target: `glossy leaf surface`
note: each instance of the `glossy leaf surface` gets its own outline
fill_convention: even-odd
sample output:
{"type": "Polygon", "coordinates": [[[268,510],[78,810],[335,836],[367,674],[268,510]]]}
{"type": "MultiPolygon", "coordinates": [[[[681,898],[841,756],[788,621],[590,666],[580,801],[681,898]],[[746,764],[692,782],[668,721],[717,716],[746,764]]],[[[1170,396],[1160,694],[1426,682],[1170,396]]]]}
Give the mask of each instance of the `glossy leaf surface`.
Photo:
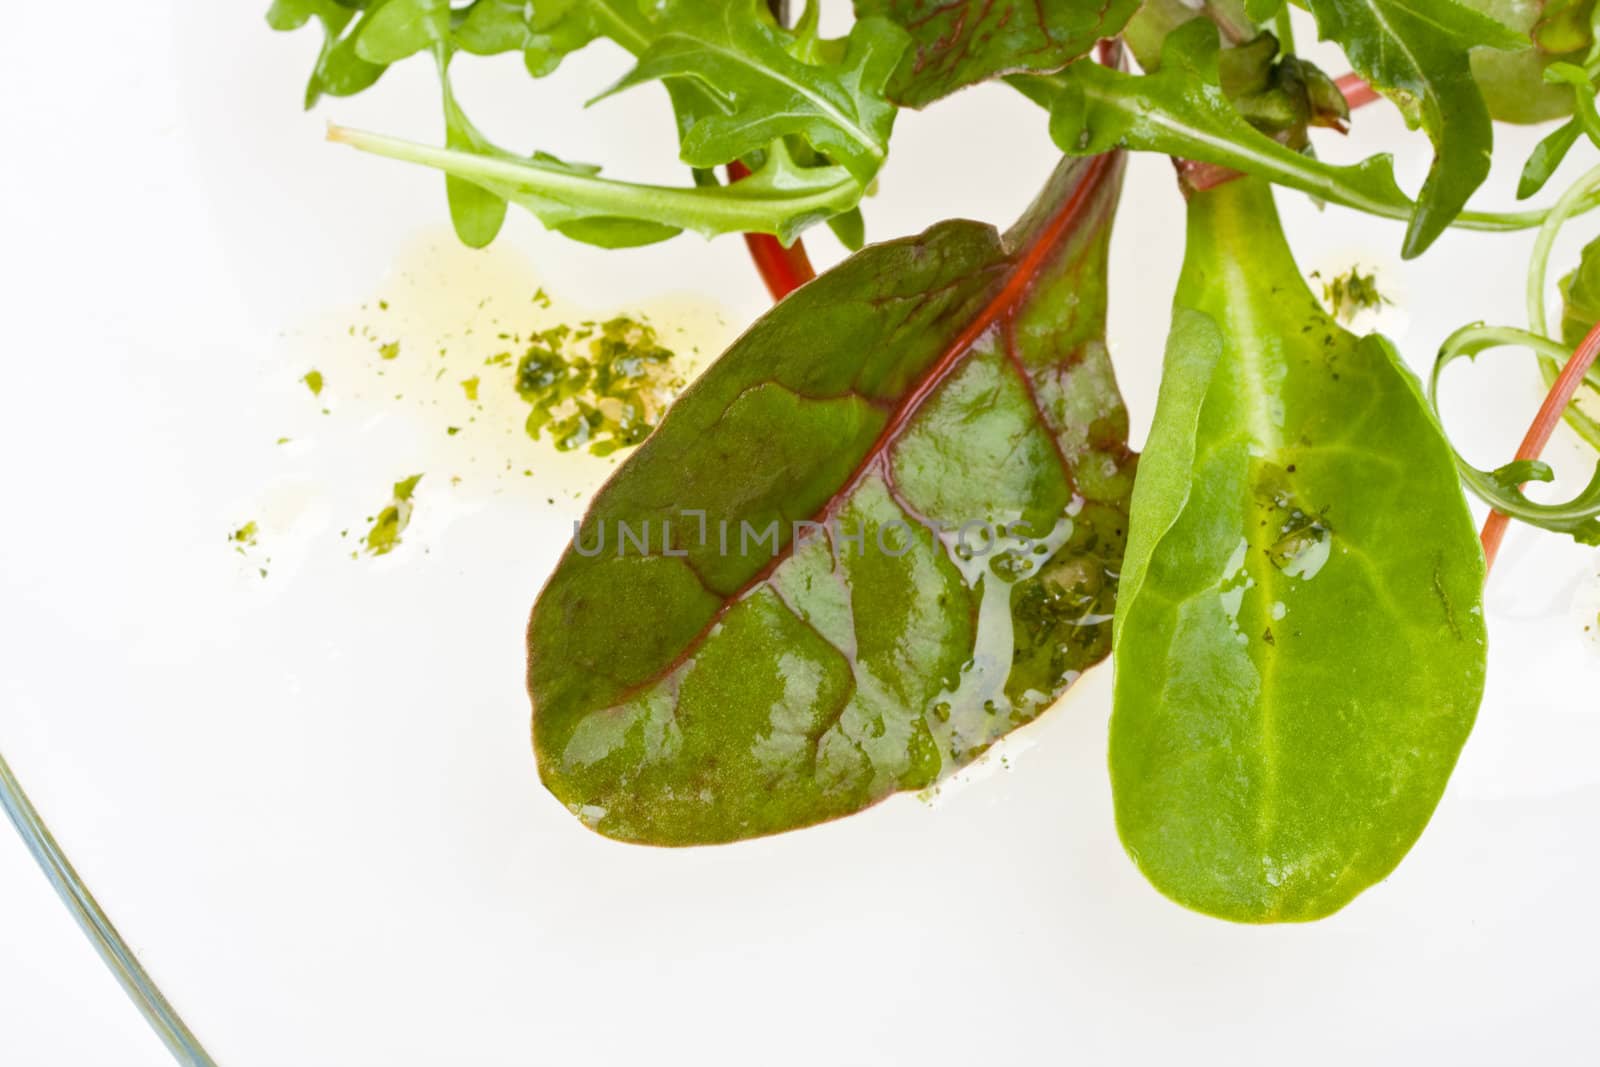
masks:
{"type": "MultiPolygon", "coordinates": [[[[1164,37],[1159,68],[1152,74],[1134,75],[1091,63],[1075,63],[1060,74],[1047,76],[1019,75],[1011,79],[1015,87],[1051,111],[1051,134],[1059,148],[1074,155],[1090,155],[1117,147],[1156,152],[1232,168],[1357,210],[1398,219],[1413,219],[1403,254],[1417,256],[1436,235],[1437,226],[1415,222],[1422,210],[1396,184],[1391,156],[1379,153],[1352,165],[1333,165],[1289,148],[1254,128],[1235,108],[1220,84],[1217,30],[1209,20],[1196,18],[1180,24],[1164,37]]],[[[1542,213],[1503,214],[1465,211],[1454,217],[1455,225],[1486,230],[1507,230],[1539,225],[1542,213]]]]}
{"type": "Polygon", "coordinates": [[[678,4],[673,18],[612,92],[655,80],[696,81],[723,106],[722,113],[702,113],[683,134],[681,159],[694,167],[714,167],[766,148],[771,141],[787,135],[801,136],[819,152],[850,170],[863,183],[870,181],[885,161],[896,108],[883,98],[884,87],[910,40],[902,29],[883,19],[860,19],[843,42],[814,42],[821,52],[841,55],[796,55],[811,40],[775,25],[764,0],[732,0],[716,4],[678,4]]]}
{"type": "Polygon", "coordinates": [[[1233,106],[1220,82],[1218,31],[1207,19],[1194,19],[1178,26],[1165,36],[1159,69],[1153,74],[1136,75],[1089,63],[1075,64],[1057,76],[1016,78],[1017,88],[1051,110],[1051,134],[1059,148],[1074,155],[1092,155],[1117,147],[1156,152],[1227,167],[1258,175],[1324,199],[1380,215],[1406,218],[1414,206],[1395,181],[1391,157],[1379,154],[1354,165],[1332,165],[1293,150],[1255,129],[1233,106]]]}
{"type": "Polygon", "coordinates": [[[1581,62],[1583,53],[1592,43],[1590,23],[1594,13],[1594,0],[1461,0],[1467,6],[1530,38],[1530,45],[1514,51],[1480,48],[1471,53],[1471,70],[1494,120],[1533,124],[1572,113],[1571,93],[1543,79],[1544,68],[1557,61],[1581,62]]]}
{"type": "Polygon", "coordinates": [[[1435,146],[1435,158],[1418,197],[1418,207],[1406,236],[1405,254],[1414,254],[1430,244],[1456,216],[1488,174],[1493,135],[1490,114],[1472,74],[1468,51],[1479,46],[1514,51],[1528,47],[1528,38],[1454,0],[1307,0],[1322,38],[1338,42],[1361,77],[1397,105],[1410,126],[1422,125],[1435,146]]]}
{"type": "Polygon", "coordinates": [[[919,108],[960,89],[1007,73],[1055,71],[1087,53],[1100,38],[1115,36],[1138,7],[1138,0],[893,0],[855,0],[858,16],[884,16],[908,30],[915,43],[902,60],[888,89],[896,103],[919,108]]]}
{"type": "Polygon", "coordinates": [[[625,840],[671,845],[722,842],[801,827],[854,812],[896,791],[926,788],[1041,711],[1084,669],[1105,656],[1134,461],[1126,446],[1126,419],[1104,345],[1106,255],[1122,157],[1064,164],[1034,208],[1005,238],[976,222],[944,222],[918,237],[870,247],[790,295],[711,366],[601,491],[535,605],[529,629],[529,682],[540,771],[551,792],[598,832],[625,840]],[[1019,535],[990,541],[976,528],[987,522],[1019,535]]]}
{"type": "Polygon", "coordinates": [[[1154,426],[1141,465],[1116,623],[1116,677],[1110,760],[1118,833],[1143,874],[1164,894],[1203,913],[1248,922],[1311,920],[1332,913],[1393,869],[1427,825],[1472,725],[1482,690],[1487,646],[1481,604],[1484,564],[1450,451],[1414,380],[1382,338],[1351,336],[1319,307],[1289,255],[1267,185],[1245,178],[1192,197],[1186,255],[1154,426]]]}

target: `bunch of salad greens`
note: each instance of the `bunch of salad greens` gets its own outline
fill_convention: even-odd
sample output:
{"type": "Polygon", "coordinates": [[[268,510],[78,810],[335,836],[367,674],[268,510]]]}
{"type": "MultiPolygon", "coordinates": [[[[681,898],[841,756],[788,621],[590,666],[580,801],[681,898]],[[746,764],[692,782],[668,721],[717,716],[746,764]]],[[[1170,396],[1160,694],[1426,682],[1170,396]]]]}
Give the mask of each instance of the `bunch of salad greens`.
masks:
{"type": "Polygon", "coordinates": [[[1395,868],[1427,824],[1474,722],[1487,663],[1482,588],[1508,518],[1600,545],[1600,476],[1568,503],[1534,502],[1522,486],[1553,477],[1537,456],[1562,416],[1600,450],[1600,372],[1600,239],[1560,278],[1561,319],[1546,321],[1549,250],[1560,227],[1600,203],[1600,168],[1544,208],[1502,213],[1471,205],[1490,168],[1495,123],[1563,119],[1526,162],[1518,196],[1537,194],[1578,140],[1600,144],[1600,39],[1593,0],[1298,0],[1352,68],[1335,78],[1296,53],[1284,0],[858,0],[848,35],[823,38],[814,1],[796,13],[760,0],[276,0],[267,18],[279,30],[317,23],[323,36],[305,102],[367,90],[397,61],[429,56],[441,80],[442,144],[333,127],[334,141],[443,172],[456,232],[473,247],[493,240],[513,202],[570,238],[615,249],[695,233],[744,233],[779,303],[707,370],[598,494],[535,606],[527,636],[535,747],[545,784],[582,821],[612,838],[663,845],[725,842],[807,826],[937,782],[1043,711],[1093,663],[1116,657],[1109,759],[1118,829],[1130,856],[1161,893],[1204,913],[1252,923],[1328,916],[1395,868]],[[1344,300],[1377,301],[1366,279],[1325,308],[1307,286],[1278,221],[1272,184],[1348,209],[1407,221],[1402,255],[1421,256],[1448,227],[1539,231],[1524,326],[1467,324],[1443,345],[1432,380],[1454,359],[1502,346],[1532,350],[1553,388],[1516,460],[1488,472],[1455,455],[1430,399],[1387,340],[1342,326],[1344,300]],[[860,204],[888,156],[896,113],[999,79],[1048,111],[1050,136],[1066,157],[1010,231],[958,220],[865,248],[860,204]],[[596,99],[658,83],[671,98],[686,176],[681,185],[643,184],[538,150],[526,155],[489,142],[451,94],[450,68],[461,56],[519,52],[536,79],[600,37],[633,54],[632,68],[596,99]],[[1171,155],[1188,209],[1187,246],[1152,432],[1135,456],[1105,339],[1107,254],[1128,150],[1171,155]],[[1332,165],[1311,151],[1309,127],[1347,128],[1357,107],[1385,97],[1431,142],[1434,164],[1414,197],[1397,183],[1389,155],[1332,165]],[[856,252],[814,280],[799,238],[824,223],[856,252]],[[1495,509],[1480,538],[1463,486],[1495,509]]]}

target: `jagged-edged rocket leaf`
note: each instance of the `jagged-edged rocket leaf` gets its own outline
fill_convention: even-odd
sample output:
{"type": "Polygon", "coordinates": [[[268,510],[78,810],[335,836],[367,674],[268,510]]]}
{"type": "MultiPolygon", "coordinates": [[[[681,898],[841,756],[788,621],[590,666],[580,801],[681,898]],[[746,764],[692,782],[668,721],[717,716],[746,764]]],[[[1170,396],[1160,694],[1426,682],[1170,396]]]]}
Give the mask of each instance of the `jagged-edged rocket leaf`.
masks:
{"type": "MultiPolygon", "coordinates": [[[[448,204],[455,232],[463,244],[472,248],[484,248],[493,241],[503,225],[509,204],[505,198],[482,186],[448,173],[445,178],[448,204]]],[[[493,146],[467,118],[456,103],[448,72],[448,56],[440,55],[440,74],[446,129],[446,144],[449,149],[485,154],[494,152],[493,146]]]]}
{"type": "Polygon", "coordinates": [[[962,88],[1008,73],[1057,71],[1089,51],[1099,39],[1116,36],[1139,5],[1139,0],[930,0],[855,0],[854,8],[859,17],[884,16],[908,31],[914,42],[900,62],[889,85],[889,96],[897,103],[918,109],[962,88]]]}
{"type": "Polygon", "coordinates": [[[1493,119],[1517,123],[1537,123],[1572,113],[1571,92],[1545,82],[1543,71],[1557,61],[1579,62],[1592,43],[1591,21],[1595,7],[1594,0],[1461,0],[1468,7],[1528,37],[1531,43],[1518,50],[1475,48],[1470,56],[1472,72],[1493,119]]]}
{"type": "Polygon", "coordinates": [[[763,0],[732,0],[717,4],[681,6],[633,67],[608,93],[655,80],[693,80],[722,105],[722,113],[704,112],[684,131],[680,158],[692,167],[711,167],[745,157],[783,136],[802,136],[814,149],[847,168],[863,183],[870,181],[885,161],[896,108],[883,97],[884,86],[910,41],[904,31],[885,19],[861,19],[854,24],[836,61],[827,56],[836,49],[815,47],[816,56],[796,55],[798,37],[776,24],[763,0]]]}
{"type": "Polygon", "coordinates": [[[1468,53],[1476,46],[1515,51],[1529,46],[1527,37],[1453,0],[1307,0],[1322,39],[1338,42],[1361,77],[1396,104],[1412,128],[1421,125],[1434,144],[1435,156],[1406,236],[1404,254],[1413,256],[1429,245],[1463,209],[1469,197],[1488,175],[1493,136],[1489,112],[1472,72],[1468,53]]]}
{"type": "Polygon", "coordinates": [[[1331,165],[1290,149],[1255,129],[1236,109],[1220,85],[1218,31],[1207,19],[1192,19],[1167,34],[1158,71],[1141,76],[1090,63],[1078,63],[1050,78],[1018,77],[1013,84],[1051,111],[1050,131],[1059,148],[1075,155],[1092,155],[1117,147],[1156,152],[1230,167],[1262,176],[1333,202],[1392,217],[1406,218],[1414,206],[1395,182],[1391,157],[1379,154],[1354,165],[1331,165]]]}
{"type": "Polygon", "coordinates": [[[1116,675],[1109,762],[1118,830],[1131,857],[1158,890],[1187,907],[1238,922],[1302,921],[1329,915],[1393,870],[1426,827],[1473,723],[1485,679],[1486,637],[1481,602],[1485,566],[1450,450],[1413,377],[1382,338],[1349,335],[1317,304],[1288,252],[1267,183],[1248,177],[1191,197],[1188,242],[1154,424],[1141,463],[1115,625],[1116,675]]]}
{"type": "Polygon", "coordinates": [[[304,105],[309,111],[323,95],[344,96],[354,95],[374,84],[387,68],[383,65],[369,62],[357,55],[356,44],[365,15],[358,20],[356,12],[332,0],[275,0],[266,17],[270,27],[282,31],[299,29],[314,17],[323,26],[324,42],[305,89],[304,105]]]}
{"type": "Polygon", "coordinates": [[[899,790],[922,789],[981,754],[994,740],[1037,715],[1106,650],[1134,460],[1126,445],[1126,418],[1104,345],[1106,249],[1124,160],[1115,154],[1064,164],[1033,209],[1006,237],[974,222],[943,222],[918,237],[869,247],[795,292],[755,325],[680,398],[655,432],[602,489],[534,606],[528,637],[534,741],[543,782],[582,820],[609,837],[665,845],[723,842],[802,827],[857,811],[899,790]],[[983,523],[1008,527],[987,552],[983,523]]]}
{"type": "Polygon", "coordinates": [[[1572,147],[1583,134],[1579,121],[1574,118],[1555,128],[1537,144],[1525,163],[1519,178],[1517,193],[1518,199],[1525,199],[1540,191],[1563,161],[1572,147]]]}
{"type": "MultiPolygon", "coordinates": [[[[1165,36],[1158,71],[1136,76],[1090,62],[1075,63],[1056,76],[1015,75],[1010,80],[1017,89],[1051,111],[1050,131],[1058,147],[1073,155],[1091,155],[1116,147],[1155,152],[1228,167],[1265,178],[1329,202],[1396,219],[1413,219],[1418,208],[1396,183],[1391,156],[1379,153],[1352,165],[1333,165],[1293,150],[1255,129],[1237,110],[1219,84],[1217,28],[1207,19],[1196,18],[1179,25],[1165,36]]],[[[1537,226],[1540,217],[1461,212],[1456,224],[1491,231],[1537,226]]],[[[1403,253],[1408,257],[1420,254],[1428,241],[1418,242],[1413,224],[1403,253]]]]}
{"type": "MultiPolygon", "coordinates": [[[[782,140],[770,146],[761,165],[749,177],[726,187],[708,183],[676,188],[602,178],[596,165],[569,163],[542,151],[522,158],[475,138],[464,148],[436,147],[352,129],[331,127],[329,138],[373,154],[435,168],[453,178],[473,184],[495,198],[522,206],[548,227],[576,240],[608,248],[631,247],[665,240],[687,229],[709,237],[727,233],[770,233],[789,244],[807,227],[856,207],[864,189],[842,166],[796,167],[782,140]]],[[[475,232],[486,207],[480,202],[468,213],[469,233],[475,232]]]]}

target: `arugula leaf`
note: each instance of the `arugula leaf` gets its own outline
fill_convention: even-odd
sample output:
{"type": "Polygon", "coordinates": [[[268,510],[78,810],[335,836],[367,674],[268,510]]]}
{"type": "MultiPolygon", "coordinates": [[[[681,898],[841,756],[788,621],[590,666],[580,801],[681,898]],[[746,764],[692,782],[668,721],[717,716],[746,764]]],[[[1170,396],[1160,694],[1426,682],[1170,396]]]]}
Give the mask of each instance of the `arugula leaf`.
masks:
{"type": "MultiPolygon", "coordinates": [[[[648,46],[633,69],[601,97],[653,80],[688,79],[696,81],[721,104],[721,112],[701,113],[683,137],[681,159],[692,167],[712,167],[755,153],[780,136],[799,135],[816,150],[844,166],[863,183],[870,182],[884,162],[896,110],[881,94],[909,40],[904,31],[884,19],[862,19],[854,24],[837,62],[812,62],[793,53],[797,43],[806,41],[776,24],[763,0],[731,0],[717,5],[682,5],[666,30],[648,46]]],[[[817,43],[824,56],[836,51],[817,43]]]]}
{"type": "Polygon", "coordinates": [[[1572,119],[1555,129],[1538,143],[1526,162],[1520,176],[1516,196],[1520,199],[1525,199],[1539,192],[1563,161],[1571,148],[1582,134],[1582,128],[1577,119],[1572,119]]]}
{"type": "MultiPolygon", "coordinates": [[[[508,210],[508,200],[489,189],[457,176],[446,174],[447,199],[454,229],[462,243],[471,248],[484,248],[499,234],[508,210]]],[[[494,147],[467,118],[456,103],[448,72],[448,58],[441,58],[439,71],[446,124],[446,144],[449,149],[492,155],[494,147]]]]}
{"type": "Polygon", "coordinates": [[[872,246],[785,298],[702,376],[601,491],[534,607],[528,638],[535,746],[545,785],[585,822],[611,838],[670,845],[722,842],[792,829],[854,812],[898,790],[923,788],[982,753],[992,741],[1039,714],[1082,670],[1105,655],[1132,470],[1124,413],[1104,344],[1106,251],[1124,160],[1117,155],[1064,164],[1036,205],[1005,238],[977,222],[943,222],[919,237],[872,246]],[[1034,544],[1001,536],[988,552],[983,523],[1003,524],[1034,544]]]}
{"type": "Polygon", "coordinates": [[[1405,218],[1413,206],[1394,180],[1391,157],[1379,154],[1352,166],[1334,166],[1295,151],[1256,130],[1236,109],[1220,85],[1217,30],[1208,20],[1196,19],[1181,25],[1166,37],[1159,69],[1151,75],[1134,75],[1097,64],[1079,63],[1052,77],[1014,76],[1013,85],[1051,110],[1051,136],[1066,153],[1089,156],[1116,147],[1152,151],[1224,166],[1259,175],[1322,198],[1376,214],[1405,218]]]}
{"type": "Polygon", "coordinates": [[[889,97],[900,105],[920,108],[962,88],[1008,73],[1057,71],[1089,51],[1099,39],[1115,36],[1140,4],[1137,0],[874,0],[854,0],[858,17],[884,16],[907,30],[915,44],[902,58],[889,85],[889,97]]]}
{"type": "Polygon", "coordinates": [[[445,42],[450,32],[450,0],[386,0],[369,8],[370,16],[356,40],[356,51],[361,58],[373,64],[389,65],[445,42]]]}
{"type": "Polygon", "coordinates": [[[1303,921],[1329,915],[1394,869],[1429,821],[1475,717],[1485,675],[1484,562],[1449,449],[1413,378],[1381,337],[1355,338],[1322,311],[1290,256],[1267,184],[1247,177],[1191,197],[1186,255],[1156,415],[1133,497],[1129,542],[1115,624],[1116,675],[1109,759],[1118,829],[1129,854],[1157,889],[1187,907],[1239,922],[1303,921]]]}
{"type": "MultiPolygon", "coordinates": [[[[1559,287],[1563,306],[1560,324],[1561,339],[1569,350],[1575,349],[1600,320],[1600,237],[1583,247],[1578,266],[1560,280],[1559,287]]],[[[1566,421],[1593,447],[1600,450],[1600,374],[1591,369],[1575,396],[1575,401],[1566,414],[1566,421]]],[[[1553,383],[1559,361],[1540,361],[1547,381],[1553,383]]]]}
{"type": "MultiPolygon", "coordinates": [[[[709,237],[727,233],[770,233],[789,244],[808,226],[855,207],[864,189],[843,167],[796,167],[782,141],[775,142],[751,176],[731,186],[670,187],[601,178],[598,166],[569,163],[541,151],[525,159],[496,148],[471,151],[437,147],[343,127],[329,127],[329,139],[380,156],[432,167],[526,209],[547,226],[577,240],[609,248],[632,247],[667,239],[688,228],[709,237]]],[[[475,213],[473,227],[483,223],[475,213]]]]}
{"type": "Polygon", "coordinates": [[[1452,0],[1307,0],[1322,39],[1338,42],[1361,77],[1396,104],[1410,127],[1423,126],[1435,146],[1435,156],[1405,238],[1403,254],[1411,257],[1426,248],[1462,210],[1470,196],[1488,175],[1493,136],[1490,115],[1470,69],[1468,50],[1478,46],[1515,51],[1528,46],[1528,38],[1452,0]]]}
{"type": "Polygon", "coordinates": [[[309,111],[323,95],[348,96],[358,93],[376,82],[386,68],[363,59],[356,53],[356,41],[365,16],[352,27],[356,13],[333,0],[275,0],[267,15],[268,24],[279,31],[298,29],[315,17],[323,27],[324,43],[306,87],[304,105],[309,111]]]}
{"type": "Polygon", "coordinates": [[[1579,265],[1560,279],[1559,287],[1563,303],[1563,311],[1560,324],[1561,338],[1569,349],[1576,347],[1600,319],[1600,237],[1586,244],[1581,251],[1579,265]]]}
{"type": "Polygon", "coordinates": [[[1591,21],[1595,7],[1594,0],[1461,0],[1468,7],[1531,38],[1531,45],[1514,51],[1480,48],[1471,52],[1471,70],[1494,120],[1518,123],[1535,123],[1570,114],[1572,103],[1571,96],[1548,83],[1541,75],[1552,62],[1566,59],[1577,63],[1592,41],[1591,21]]]}
{"type": "MultiPolygon", "coordinates": [[[[1013,86],[1051,112],[1050,132],[1058,147],[1072,155],[1092,155],[1116,147],[1156,152],[1214,164],[1257,175],[1324,200],[1380,216],[1410,219],[1417,208],[1395,182],[1391,156],[1379,153],[1353,165],[1333,165],[1293,150],[1255,129],[1231,103],[1219,82],[1217,30],[1207,19],[1194,19],[1177,27],[1165,39],[1160,67],[1154,74],[1134,75],[1093,63],[1076,63],[1057,75],[1014,75],[1008,79],[1013,86]]],[[[1493,232],[1539,226],[1547,212],[1502,213],[1462,211],[1453,225],[1493,232]]],[[[1407,244],[1405,255],[1412,258],[1425,250],[1426,245],[1407,244]]]]}
{"type": "Polygon", "coordinates": [[[566,56],[604,36],[636,55],[645,50],[654,33],[637,0],[561,0],[531,4],[523,0],[475,0],[465,11],[454,33],[455,42],[464,51],[485,56],[520,50],[529,73],[538,78],[552,73],[566,56]]]}
{"type": "MultiPolygon", "coordinates": [[[[1573,499],[1553,504],[1534,502],[1523,493],[1522,484],[1527,481],[1552,482],[1552,468],[1536,460],[1518,460],[1491,472],[1480,469],[1456,453],[1456,462],[1463,481],[1472,492],[1501,514],[1547,530],[1570,535],[1581,544],[1600,545],[1600,462],[1588,485],[1573,499]]],[[[1438,384],[1445,367],[1463,357],[1472,358],[1489,349],[1504,347],[1528,348],[1539,356],[1547,381],[1554,385],[1566,360],[1572,355],[1570,349],[1538,334],[1512,328],[1471,324],[1455,331],[1440,348],[1430,382],[1430,397],[1437,411],[1438,384]]],[[[1600,386],[1591,374],[1578,382],[1564,417],[1594,447],[1600,448],[1600,423],[1582,409],[1581,399],[1600,400],[1600,386]]],[[[1593,281],[1569,276],[1562,284],[1571,281],[1576,289],[1593,281]]]]}

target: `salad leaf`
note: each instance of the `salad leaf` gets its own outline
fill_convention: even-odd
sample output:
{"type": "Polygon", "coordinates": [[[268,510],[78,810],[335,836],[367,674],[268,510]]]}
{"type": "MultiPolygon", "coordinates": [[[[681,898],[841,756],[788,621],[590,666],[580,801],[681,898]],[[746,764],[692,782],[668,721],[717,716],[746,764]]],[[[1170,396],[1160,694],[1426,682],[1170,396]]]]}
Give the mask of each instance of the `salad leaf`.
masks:
{"type": "Polygon", "coordinates": [[[450,32],[450,13],[449,0],[386,0],[370,7],[370,17],[355,40],[357,54],[366,61],[380,65],[389,65],[445,42],[450,32]]]}
{"type": "Polygon", "coordinates": [[[1110,758],[1118,833],[1140,869],[1161,892],[1195,910],[1240,922],[1300,921],[1329,915],[1393,869],[1425,828],[1473,723],[1484,680],[1486,643],[1481,601],[1485,567],[1450,451],[1415,382],[1385,340],[1348,334],[1318,306],[1290,255],[1267,184],[1247,178],[1192,196],[1186,254],[1155,420],[1133,497],[1129,542],[1115,624],[1116,675],[1110,758]]]}
{"type": "Polygon", "coordinates": [[[1578,119],[1571,119],[1553,130],[1538,143],[1526,162],[1520,176],[1517,191],[1517,199],[1526,199],[1541,190],[1565,158],[1571,148],[1584,133],[1578,119]]]}
{"type": "Polygon", "coordinates": [[[1134,460],[1126,445],[1126,418],[1104,346],[1106,252],[1124,161],[1116,154],[1063,165],[1035,206],[1005,238],[977,222],[943,222],[920,236],[870,247],[788,296],[711,367],[600,492],[535,605],[527,636],[535,747],[545,785],[586,823],[612,838],[668,845],[722,842],[805,826],[859,810],[899,790],[926,788],[1047,707],[1086,667],[1105,656],[1134,460]]]}
{"type": "MultiPolygon", "coordinates": [[[[1412,218],[1418,208],[1397,185],[1390,155],[1378,154],[1352,165],[1332,165],[1292,149],[1255,129],[1233,105],[1220,85],[1217,30],[1207,19],[1194,19],[1180,25],[1166,37],[1159,69],[1154,74],[1134,75],[1092,63],[1076,63],[1057,75],[1011,75],[1011,85],[1051,111],[1051,134],[1060,149],[1074,155],[1093,155],[1115,147],[1157,152],[1230,168],[1262,177],[1326,201],[1397,219],[1412,218]]],[[[1507,230],[1539,225],[1545,212],[1501,213],[1463,211],[1455,219],[1455,225],[1486,230],[1507,230]]],[[[1434,231],[1431,224],[1422,232],[1413,224],[1404,253],[1408,258],[1421,254],[1434,231]],[[1419,244],[1412,238],[1420,233],[1426,240],[1419,244]]]]}
{"type": "Polygon", "coordinates": [[[1469,197],[1488,175],[1493,135],[1489,112],[1472,74],[1468,51],[1479,46],[1514,51],[1528,46],[1528,38],[1452,0],[1306,0],[1323,39],[1337,41],[1361,77],[1396,104],[1411,127],[1423,126],[1435,146],[1435,156],[1405,238],[1404,255],[1414,255],[1426,248],[1463,209],[1469,197]]]}
{"type": "Polygon", "coordinates": [[[1579,62],[1592,41],[1591,23],[1595,0],[1460,0],[1466,6],[1530,38],[1530,45],[1514,51],[1486,48],[1473,49],[1470,57],[1472,73],[1494,120],[1517,123],[1537,123],[1571,113],[1571,95],[1546,82],[1542,72],[1555,61],[1579,62]]]}
{"type": "MultiPolygon", "coordinates": [[[[1559,289],[1562,300],[1560,336],[1568,351],[1575,349],[1600,320],[1600,237],[1582,248],[1579,265],[1560,280],[1559,289]]],[[[1600,450],[1600,374],[1592,369],[1582,383],[1566,416],[1568,422],[1586,441],[1600,450]]],[[[1547,379],[1553,381],[1554,374],[1547,374],[1547,379]]]]}
{"type": "Polygon", "coordinates": [[[900,62],[889,85],[889,97],[900,105],[920,108],[962,88],[1008,73],[1055,71],[1087,53],[1099,39],[1115,36],[1139,6],[1138,0],[920,0],[854,0],[858,16],[885,16],[909,32],[916,43],[900,62]]]}
{"type": "Polygon", "coordinates": [[[682,141],[682,161],[696,167],[713,167],[761,150],[778,137],[797,135],[866,184],[883,165],[896,111],[882,96],[886,84],[909,40],[905,32],[886,19],[864,18],[854,24],[837,62],[812,62],[790,51],[797,36],[777,25],[763,0],[731,0],[717,5],[681,4],[669,28],[652,42],[633,69],[605,95],[657,79],[691,79],[698,82],[723,105],[722,113],[704,113],[689,127],[682,141]]]}
{"type": "Polygon", "coordinates": [[[1208,20],[1196,19],[1180,25],[1166,37],[1159,69],[1151,75],[1133,75],[1097,64],[1079,63],[1052,77],[1017,76],[1012,83],[1051,111],[1051,133],[1058,146],[1073,155],[1093,155],[1115,147],[1153,151],[1257,174],[1327,200],[1381,215],[1405,218],[1413,206],[1395,182],[1391,158],[1382,154],[1350,166],[1333,166],[1293,150],[1255,129],[1237,110],[1220,85],[1218,31],[1208,20]]]}
{"type": "MultiPolygon", "coordinates": [[[[1569,535],[1581,544],[1600,545],[1600,461],[1588,485],[1570,500],[1554,503],[1535,502],[1523,492],[1524,482],[1554,482],[1554,474],[1549,465],[1532,458],[1520,458],[1494,471],[1481,470],[1456,453],[1457,465],[1465,486],[1504,517],[1510,517],[1549,531],[1569,535]]],[[[1460,358],[1475,358],[1488,349],[1514,347],[1531,349],[1547,369],[1552,364],[1558,369],[1546,375],[1554,386],[1565,362],[1576,354],[1541,335],[1513,328],[1470,324],[1455,331],[1439,349],[1430,383],[1430,398],[1436,406],[1439,380],[1446,367],[1460,358]]],[[[1563,405],[1563,393],[1553,392],[1546,402],[1558,405],[1550,414],[1550,430],[1565,411],[1566,420],[1591,444],[1596,444],[1597,422],[1583,410],[1582,401],[1597,396],[1594,378],[1586,375],[1572,383],[1576,391],[1564,394],[1571,402],[1563,405]]],[[[1492,556],[1501,534],[1490,534],[1498,525],[1493,518],[1485,528],[1484,541],[1492,556]]],[[[1534,456],[1548,440],[1548,432],[1535,439],[1534,456]]],[[[1590,353],[1588,374],[1592,374],[1593,357],[1590,353]]],[[[1537,421],[1533,433],[1541,432],[1537,421]]]]}
{"type": "Polygon", "coordinates": [[[356,45],[360,29],[366,17],[352,25],[357,13],[333,0],[275,0],[266,17],[271,28],[282,31],[298,29],[315,17],[323,27],[324,42],[305,90],[304,105],[309,111],[323,95],[344,96],[354,95],[374,84],[385,70],[385,66],[367,61],[357,54],[356,45]]]}
{"type": "Polygon", "coordinates": [[[558,0],[534,4],[521,0],[475,0],[462,13],[453,37],[461,50],[485,56],[520,50],[529,73],[538,78],[552,73],[566,56],[605,36],[636,55],[646,49],[655,32],[637,0],[558,0]]]}
{"type": "MultiPolygon", "coordinates": [[[[491,243],[500,231],[508,210],[508,200],[485,187],[454,175],[446,174],[447,199],[454,229],[461,242],[470,248],[482,248],[491,243]]],[[[440,75],[446,124],[446,144],[449,149],[480,154],[493,154],[494,147],[467,118],[456,103],[448,72],[448,58],[441,58],[440,75]]]]}
{"type": "MultiPolygon", "coordinates": [[[[330,126],[329,138],[373,154],[432,167],[529,211],[546,226],[577,240],[607,248],[632,247],[662,241],[688,229],[708,237],[726,233],[769,233],[789,244],[809,225],[855,207],[864,189],[843,167],[796,167],[782,141],[776,141],[752,175],[730,186],[671,187],[602,178],[596,165],[568,163],[541,151],[526,159],[493,147],[471,151],[426,145],[358,130],[330,126]]],[[[470,211],[469,234],[482,235],[487,209],[480,203],[470,211]]]]}
{"type": "Polygon", "coordinates": [[[1600,319],[1600,237],[1586,244],[1581,253],[1579,265],[1561,279],[1559,285],[1563,306],[1560,328],[1561,338],[1569,349],[1576,347],[1600,319]]]}

